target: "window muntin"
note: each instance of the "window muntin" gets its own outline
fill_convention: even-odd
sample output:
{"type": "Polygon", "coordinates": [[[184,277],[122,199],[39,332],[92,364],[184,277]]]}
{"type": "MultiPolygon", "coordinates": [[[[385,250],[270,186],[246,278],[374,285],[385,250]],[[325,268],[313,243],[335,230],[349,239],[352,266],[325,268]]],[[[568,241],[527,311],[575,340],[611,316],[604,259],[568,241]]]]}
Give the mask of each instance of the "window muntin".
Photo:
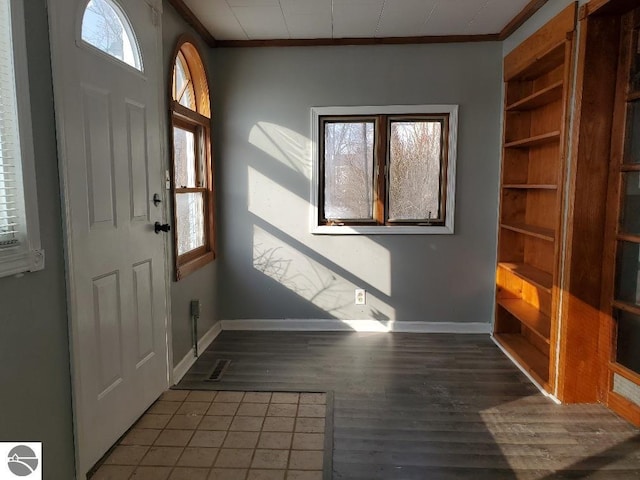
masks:
{"type": "Polygon", "coordinates": [[[209,89],[203,64],[195,46],[189,41],[181,40],[177,49],[172,70],[171,98],[172,142],[172,185],[174,204],[174,241],[176,276],[178,280],[208,263],[214,259],[213,190],[213,180],[210,138],[210,108],[209,89]]]}
{"type": "Polygon", "coordinates": [[[44,253],[40,247],[40,240],[38,216],[32,131],[26,60],[26,48],[22,0],[0,0],[0,277],[31,271],[35,271],[44,268],[44,253]]]}
{"type": "Polygon", "coordinates": [[[91,45],[114,58],[142,72],[143,66],[138,43],[133,30],[123,10],[112,0],[90,0],[85,9],[82,21],[81,37],[83,41],[91,45]]]}
{"type": "Polygon", "coordinates": [[[456,143],[457,139],[457,106],[453,105],[427,106],[348,107],[320,107],[312,109],[314,146],[314,183],[312,199],[312,232],[330,234],[453,233],[454,217],[456,143]],[[337,167],[334,151],[351,153],[360,152],[351,162],[362,166],[332,173],[329,169],[337,167]],[[330,192],[336,188],[329,183],[338,174],[348,177],[340,179],[339,185],[357,185],[346,192],[340,191],[343,197],[331,196],[330,192]],[[363,134],[363,124],[371,124],[372,133],[368,148],[370,159],[362,153],[367,135],[363,134]],[[354,202],[366,199],[367,209],[360,208],[359,215],[350,215],[354,202]],[[353,132],[342,133],[335,126],[350,125],[353,132]],[[341,198],[349,198],[349,204],[334,205],[341,198]],[[372,177],[362,176],[362,172],[372,173],[372,177]],[[372,184],[372,193],[368,194],[366,188],[372,184]],[[350,142],[351,137],[359,140],[350,142]]]}

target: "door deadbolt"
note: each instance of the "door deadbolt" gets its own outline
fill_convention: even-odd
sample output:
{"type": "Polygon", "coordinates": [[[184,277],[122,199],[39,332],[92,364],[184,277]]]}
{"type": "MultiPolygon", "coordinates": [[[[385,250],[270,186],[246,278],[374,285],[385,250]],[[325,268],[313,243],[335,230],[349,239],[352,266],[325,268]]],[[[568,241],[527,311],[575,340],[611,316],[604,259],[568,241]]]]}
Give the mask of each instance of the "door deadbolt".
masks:
{"type": "Polygon", "coordinates": [[[162,231],[163,232],[168,232],[172,229],[171,228],[169,224],[160,224],[162,223],[156,221],[154,225],[154,231],[157,235],[158,234],[162,231]]]}

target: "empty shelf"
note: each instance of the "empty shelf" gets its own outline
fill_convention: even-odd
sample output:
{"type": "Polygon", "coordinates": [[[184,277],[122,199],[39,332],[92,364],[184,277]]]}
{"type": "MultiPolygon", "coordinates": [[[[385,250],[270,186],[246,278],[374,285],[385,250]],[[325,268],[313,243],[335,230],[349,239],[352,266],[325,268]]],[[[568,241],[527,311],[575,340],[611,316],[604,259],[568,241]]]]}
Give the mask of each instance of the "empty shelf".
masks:
{"type": "Polygon", "coordinates": [[[531,330],[547,343],[549,343],[550,333],[550,318],[531,305],[524,301],[519,299],[498,299],[498,304],[531,330]]]}
{"type": "Polygon", "coordinates": [[[550,293],[553,284],[552,275],[549,273],[527,264],[521,263],[499,262],[499,267],[504,268],[528,282],[550,293]]]}

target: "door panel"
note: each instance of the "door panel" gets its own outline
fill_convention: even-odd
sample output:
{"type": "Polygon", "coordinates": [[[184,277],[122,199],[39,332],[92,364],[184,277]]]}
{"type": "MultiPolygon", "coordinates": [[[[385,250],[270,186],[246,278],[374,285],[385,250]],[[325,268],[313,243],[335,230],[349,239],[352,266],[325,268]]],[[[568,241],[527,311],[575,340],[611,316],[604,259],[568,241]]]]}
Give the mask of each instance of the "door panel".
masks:
{"type": "Polygon", "coordinates": [[[93,88],[87,85],[83,85],[83,93],[81,101],[84,106],[83,110],[85,130],[84,147],[86,154],[86,160],[89,212],[91,226],[102,223],[108,223],[113,224],[115,217],[115,199],[113,193],[113,173],[114,169],[111,130],[112,123],[109,92],[103,89],[93,88]]]}
{"type": "Polygon", "coordinates": [[[149,196],[148,180],[147,175],[148,170],[147,157],[147,140],[148,136],[146,122],[146,111],[144,105],[142,105],[127,99],[127,113],[128,155],[130,174],[130,179],[131,219],[139,221],[148,221],[150,204],[148,200],[149,196]]]}
{"type": "Polygon", "coordinates": [[[100,382],[96,398],[101,398],[118,382],[122,380],[122,330],[120,310],[120,295],[118,271],[96,279],[93,283],[94,297],[93,296],[95,326],[97,345],[96,353],[99,360],[100,382]]]}
{"type": "MultiPolygon", "coordinates": [[[[148,359],[150,354],[154,353],[153,328],[153,301],[151,261],[146,261],[133,267],[134,285],[135,318],[137,329],[137,354],[138,362],[142,362],[148,359]]],[[[137,363],[136,368],[140,367],[143,363],[137,363]]]]}

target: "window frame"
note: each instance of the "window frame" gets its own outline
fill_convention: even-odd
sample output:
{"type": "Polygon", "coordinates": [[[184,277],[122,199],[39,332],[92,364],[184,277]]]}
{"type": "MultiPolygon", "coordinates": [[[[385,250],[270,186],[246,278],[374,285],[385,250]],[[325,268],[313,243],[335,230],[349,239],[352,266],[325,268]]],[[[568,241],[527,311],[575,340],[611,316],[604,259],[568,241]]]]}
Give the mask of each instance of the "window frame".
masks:
{"type": "Polygon", "coordinates": [[[215,246],[215,229],[214,174],[211,135],[211,119],[197,111],[187,108],[174,99],[174,69],[180,52],[183,56],[193,84],[195,105],[197,110],[206,103],[209,107],[206,113],[210,112],[210,104],[209,83],[207,73],[195,40],[184,34],[179,39],[173,55],[170,70],[169,93],[170,129],[169,133],[170,149],[170,186],[173,205],[172,213],[175,280],[178,281],[216,259],[215,246]],[[203,194],[204,211],[203,216],[205,239],[205,244],[182,254],[178,255],[177,202],[177,195],[195,192],[203,194]],[[202,180],[202,186],[183,188],[175,184],[175,167],[174,132],[175,127],[196,133],[196,150],[195,155],[197,180],[202,180]],[[197,53],[202,71],[195,72],[189,58],[193,53],[197,53]],[[194,50],[185,54],[185,44],[194,50]],[[208,102],[204,102],[201,96],[205,93],[209,98],[208,102]],[[206,92],[201,90],[202,85],[206,86],[206,92]],[[204,172],[204,178],[200,178],[200,172],[204,172]],[[199,77],[196,82],[195,76],[199,77]]]}
{"type": "Polygon", "coordinates": [[[315,107],[311,108],[312,147],[311,234],[348,234],[453,234],[455,221],[455,188],[457,149],[458,105],[391,105],[393,106],[337,107],[315,107]],[[448,118],[447,127],[442,133],[443,142],[442,147],[441,174],[447,177],[441,183],[440,197],[444,220],[434,222],[398,220],[388,221],[389,201],[389,189],[390,141],[388,135],[392,121],[432,119],[448,118]],[[374,133],[374,177],[373,216],[371,220],[334,224],[324,218],[324,125],[328,122],[349,119],[365,121],[375,120],[374,133]]]}
{"type": "Polygon", "coordinates": [[[8,7],[10,12],[9,19],[11,41],[13,48],[12,62],[15,82],[14,87],[16,106],[16,131],[19,159],[16,163],[19,171],[17,177],[23,208],[21,221],[19,227],[19,242],[17,246],[0,249],[0,277],[18,275],[27,272],[34,272],[44,269],[45,257],[41,245],[39,221],[35,164],[35,154],[33,144],[33,128],[31,114],[31,104],[29,90],[29,78],[27,62],[26,35],[23,0],[8,0],[8,7]]]}

